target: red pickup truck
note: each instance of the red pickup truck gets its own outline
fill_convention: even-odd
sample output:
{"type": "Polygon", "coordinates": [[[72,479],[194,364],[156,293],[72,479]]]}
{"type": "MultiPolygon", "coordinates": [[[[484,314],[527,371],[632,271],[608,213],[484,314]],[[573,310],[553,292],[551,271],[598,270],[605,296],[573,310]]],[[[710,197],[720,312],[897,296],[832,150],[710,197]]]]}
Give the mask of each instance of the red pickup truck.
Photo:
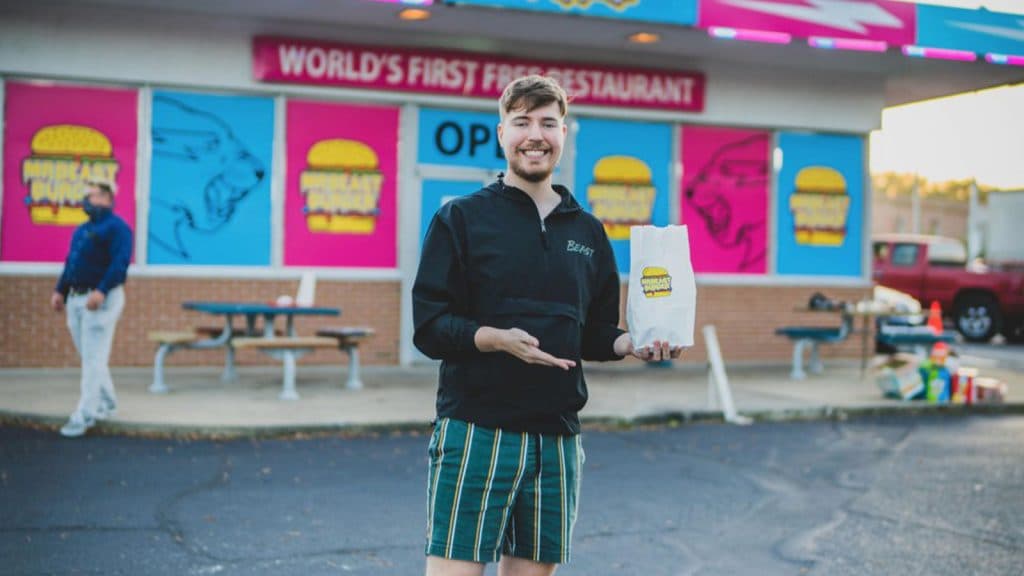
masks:
{"type": "Polygon", "coordinates": [[[1024,341],[1024,263],[987,264],[978,262],[967,263],[966,250],[960,240],[936,236],[909,234],[886,234],[873,237],[873,276],[876,283],[909,294],[920,301],[926,309],[934,299],[941,304],[944,316],[951,317],[957,329],[967,341],[987,342],[999,331],[1011,342],[1024,341]]]}

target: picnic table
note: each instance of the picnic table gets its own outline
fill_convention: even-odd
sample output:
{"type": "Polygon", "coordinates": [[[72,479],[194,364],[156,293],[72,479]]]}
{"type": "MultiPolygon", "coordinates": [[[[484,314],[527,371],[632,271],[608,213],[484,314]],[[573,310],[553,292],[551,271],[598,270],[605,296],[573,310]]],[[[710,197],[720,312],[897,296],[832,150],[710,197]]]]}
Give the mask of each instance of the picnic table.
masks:
{"type": "Polygon", "coordinates": [[[862,378],[866,375],[868,363],[873,348],[870,344],[872,334],[876,340],[895,345],[903,345],[929,347],[937,341],[952,342],[953,336],[947,333],[936,335],[927,330],[893,330],[891,334],[881,330],[876,331],[873,326],[876,319],[918,316],[918,312],[909,311],[901,307],[877,300],[862,300],[857,302],[838,303],[833,306],[816,308],[802,307],[793,310],[797,312],[812,312],[837,314],[840,318],[840,327],[798,326],[790,326],[777,329],[776,333],[787,337],[794,341],[794,353],[791,377],[795,379],[803,379],[805,375],[802,365],[802,349],[809,344],[812,348],[810,367],[811,372],[820,372],[822,368],[817,352],[818,343],[829,344],[841,342],[853,333],[860,332],[860,374],[862,378]],[[858,318],[861,326],[858,330],[853,330],[858,318]]]}
{"type": "Polygon", "coordinates": [[[226,355],[225,368],[221,378],[224,382],[237,380],[235,364],[235,351],[239,346],[257,349],[285,362],[285,380],[282,398],[297,398],[294,388],[294,361],[312,349],[318,347],[336,346],[338,341],[325,338],[301,338],[297,335],[294,322],[296,316],[340,316],[341,308],[317,306],[279,306],[272,303],[247,302],[189,301],[182,304],[183,309],[224,317],[223,328],[177,332],[156,332],[150,336],[160,344],[154,362],[154,380],[149,391],[156,393],[166,393],[168,389],[163,378],[163,366],[165,357],[177,349],[207,349],[224,348],[226,355]],[[279,338],[274,324],[278,316],[285,317],[284,338],[279,338]],[[235,317],[245,317],[245,328],[237,331],[233,324],[235,317]]]}
{"type": "Polygon", "coordinates": [[[822,308],[796,308],[795,312],[825,312],[840,315],[840,324],[836,326],[789,326],[781,327],[775,330],[776,334],[790,339],[794,345],[790,378],[797,380],[806,379],[806,373],[803,367],[803,355],[806,348],[810,347],[810,356],[808,370],[813,373],[819,373],[823,371],[823,365],[820,358],[819,349],[820,344],[832,344],[844,341],[849,336],[853,329],[853,318],[846,306],[841,305],[836,307],[822,308]]]}
{"type": "Polygon", "coordinates": [[[224,317],[224,328],[218,336],[210,340],[208,346],[199,346],[197,342],[195,347],[213,347],[224,346],[226,350],[225,372],[222,376],[223,381],[233,381],[237,379],[234,361],[235,346],[231,342],[237,336],[257,337],[262,333],[263,338],[275,338],[275,320],[279,315],[285,318],[285,336],[296,337],[294,322],[296,316],[340,316],[341,308],[313,306],[308,307],[294,306],[280,306],[270,303],[198,301],[189,301],[182,304],[183,309],[201,312],[224,317]],[[246,325],[244,333],[239,335],[234,332],[233,321],[236,316],[244,316],[246,325]],[[263,318],[262,332],[258,330],[258,321],[263,318]]]}

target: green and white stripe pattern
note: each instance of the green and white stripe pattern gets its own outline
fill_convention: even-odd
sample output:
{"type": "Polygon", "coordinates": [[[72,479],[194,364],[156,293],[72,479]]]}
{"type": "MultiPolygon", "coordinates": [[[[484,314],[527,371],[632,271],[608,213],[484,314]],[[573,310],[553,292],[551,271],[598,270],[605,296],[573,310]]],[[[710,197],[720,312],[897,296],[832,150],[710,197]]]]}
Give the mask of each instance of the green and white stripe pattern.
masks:
{"type": "Polygon", "coordinates": [[[445,418],[437,422],[429,444],[427,555],[478,562],[496,562],[502,553],[546,563],[567,563],[570,558],[570,546],[576,515],[583,454],[579,436],[539,435],[482,428],[471,423],[445,418]]]}

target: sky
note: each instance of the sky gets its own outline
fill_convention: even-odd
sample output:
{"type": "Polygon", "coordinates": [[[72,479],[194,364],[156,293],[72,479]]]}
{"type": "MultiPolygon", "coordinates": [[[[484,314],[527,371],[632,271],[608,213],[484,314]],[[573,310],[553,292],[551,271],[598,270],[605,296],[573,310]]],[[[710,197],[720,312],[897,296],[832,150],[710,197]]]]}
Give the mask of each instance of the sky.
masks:
{"type": "Polygon", "coordinates": [[[882,129],[871,133],[871,172],[915,172],[931,181],[940,181],[975,178],[979,183],[1006,189],[1024,189],[1024,85],[992,89],[885,109],[882,116],[882,129]]]}
{"type": "MultiPolygon", "coordinates": [[[[881,129],[871,134],[871,172],[916,172],[921,176],[933,181],[976,178],[979,183],[1006,189],[1024,189],[1024,85],[1015,85],[890,108],[883,112],[881,129]]],[[[1024,0],[928,0],[927,3],[972,8],[983,6],[994,11],[1024,14],[1024,0]]]]}

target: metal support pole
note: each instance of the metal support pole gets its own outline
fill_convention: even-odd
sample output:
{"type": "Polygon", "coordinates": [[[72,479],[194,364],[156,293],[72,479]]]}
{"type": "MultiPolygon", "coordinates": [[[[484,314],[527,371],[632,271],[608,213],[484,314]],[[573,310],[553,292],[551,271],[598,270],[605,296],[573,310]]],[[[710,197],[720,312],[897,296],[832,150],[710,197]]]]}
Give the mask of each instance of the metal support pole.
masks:
{"type": "Polygon", "coordinates": [[[711,325],[704,325],[703,333],[707,350],[714,387],[717,392],[717,396],[723,410],[723,415],[726,422],[745,426],[753,421],[749,418],[738,414],[736,410],[721,355],[715,327],[711,325]]]}
{"type": "Polygon", "coordinates": [[[171,349],[171,345],[167,344],[161,344],[155,356],[153,381],[148,391],[154,394],[165,394],[169,392],[168,388],[165,384],[163,375],[164,361],[165,357],[171,349]]]}
{"type": "Polygon", "coordinates": [[[792,369],[790,377],[794,380],[802,380],[806,378],[806,374],[803,369],[803,349],[810,341],[801,338],[800,340],[795,341],[792,362],[792,369]]]}
{"type": "Polygon", "coordinates": [[[358,390],[364,387],[359,375],[359,361],[358,346],[348,346],[345,350],[349,357],[349,362],[348,379],[345,387],[352,390],[358,390]]]}
{"type": "Polygon", "coordinates": [[[294,352],[290,350],[284,350],[282,356],[284,370],[283,387],[279,398],[283,400],[295,400],[299,399],[296,389],[296,358],[294,352]]]}

